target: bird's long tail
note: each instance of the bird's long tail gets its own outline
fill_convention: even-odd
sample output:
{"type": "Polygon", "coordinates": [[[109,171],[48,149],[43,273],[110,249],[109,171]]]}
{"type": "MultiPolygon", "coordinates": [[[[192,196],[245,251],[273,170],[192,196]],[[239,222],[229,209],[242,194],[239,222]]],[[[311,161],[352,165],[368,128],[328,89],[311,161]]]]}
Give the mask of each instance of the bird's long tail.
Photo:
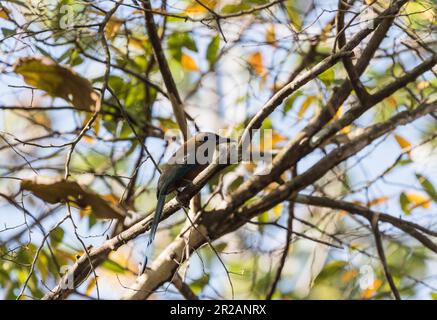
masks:
{"type": "Polygon", "coordinates": [[[152,222],[148,239],[147,244],[144,262],[143,263],[141,269],[140,275],[143,274],[146,268],[150,252],[151,244],[152,244],[155,237],[158,225],[160,221],[160,219],[165,203],[166,195],[162,193],[160,193],[158,197],[157,205],[155,211],[154,217],[152,222]]]}

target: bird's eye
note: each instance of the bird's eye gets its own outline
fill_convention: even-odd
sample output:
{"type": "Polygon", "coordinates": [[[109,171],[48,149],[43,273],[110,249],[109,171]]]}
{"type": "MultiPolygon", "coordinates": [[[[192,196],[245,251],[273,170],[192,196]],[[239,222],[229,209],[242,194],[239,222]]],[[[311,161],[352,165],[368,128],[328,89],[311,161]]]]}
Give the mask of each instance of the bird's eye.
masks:
{"type": "Polygon", "coordinates": [[[209,136],[208,138],[208,136],[204,136],[203,139],[204,142],[208,141],[209,136]]]}

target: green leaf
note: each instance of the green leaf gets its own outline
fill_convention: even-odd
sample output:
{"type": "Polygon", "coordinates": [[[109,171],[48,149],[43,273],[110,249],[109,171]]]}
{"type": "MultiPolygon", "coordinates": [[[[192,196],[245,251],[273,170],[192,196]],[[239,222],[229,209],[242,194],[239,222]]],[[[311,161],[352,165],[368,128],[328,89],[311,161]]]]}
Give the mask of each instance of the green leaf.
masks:
{"type": "Polygon", "coordinates": [[[436,190],[431,182],[422,175],[418,174],[416,174],[416,177],[424,190],[433,200],[433,201],[437,201],[437,194],[436,190]]]}
{"type": "Polygon", "coordinates": [[[228,192],[231,192],[237,189],[237,187],[238,187],[244,182],[244,178],[242,176],[238,176],[229,186],[228,188],[228,192]]]}
{"type": "Polygon", "coordinates": [[[239,12],[243,10],[247,10],[251,8],[252,7],[243,2],[239,3],[241,4],[229,4],[224,6],[221,11],[222,13],[229,14],[239,12]]]}
{"type": "Polygon", "coordinates": [[[1,28],[3,36],[5,37],[9,37],[14,35],[16,32],[16,30],[5,28],[1,28]]]}
{"type": "Polygon", "coordinates": [[[56,227],[50,234],[50,241],[52,245],[56,247],[57,246],[62,242],[65,233],[64,230],[60,227],[56,227]]]}
{"type": "Polygon", "coordinates": [[[215,37],[211,39],[211,41],[208,46],[207,49],[206,53],[206,57],[211,67],[216,61],[218,55],[220,44],[220,39],[219,35],[216,35],[215,37]]]}
{"type": "Polygon", "coordinates": [[[330,86],[334,81],[334,71],[331,67],[330,69],[328,69],[319,75],[318,77],[326,86],[330,86]]]}
{"type": "Polygon", "coordinates": [[[182,48],[184,48],[197,52],[198,50],[195,42],[188,32],[175,32],[169,36],[167,42],[168,47],[172,56],[178,61],[182,60],[181,59],[182,53],[182,48]]]}
{"type": "Polygon", "coordinates": [[[119,264],[111,260],[107,260],[102,264],[102,268],[114,272],[118,274],[122,274],[125,273],[125,268],[119,264]]]}
{"type": "Polygon", "coordinates": [[[292,25],[299,31],[302,29],[302,22],[301,15],[294,6],[295,0],[291,1],[287,1],[286,7],[288,16],[292,25]]]}
{"type": "Polygon", "coordinates": [[[39,46],[35,46],[38,51],[45,56],[50,58],[53,59],[51,55],[46,50],[39,46]]]}
{"type": "Polygon", "coordinates": [[[284,104],[284,112],[287,113],[292,108],[294,103],[297,98],[303,95],[301,91],[296,91],[291,97],[287,98],[284,104]]]}
{"type": "Polygon", "coordinates": [[[260,224],[258,226],[259,231],[262,233],[264,230],[265,225],[263,225],[269,221],[269,213],[267,212],[265,212],[257,216],[257,219],[260,224]]]}
{"type": "Polygon", "coordinates": [[[400,195],[400,199],[399,200],[401,208],[404,212],[404,213],[408,215],[410,214],[409,205],[410,202],[408,198],[404,192],[403,191],[400,195]]]}
{"type": "Polygon", "coordinates": [[[433,292],[432,291],[431,296],[433,300],[437,300],[437,292],[433,292]]]}
{"type": "Polygon", "coordinates": [[[205,285],[207,285],[209,282],[210,276],[208,273],[204,273],[202,277],[193,281],[190,285],[191,288],[195,294],[199,294],[201,292],[205,285]]]}

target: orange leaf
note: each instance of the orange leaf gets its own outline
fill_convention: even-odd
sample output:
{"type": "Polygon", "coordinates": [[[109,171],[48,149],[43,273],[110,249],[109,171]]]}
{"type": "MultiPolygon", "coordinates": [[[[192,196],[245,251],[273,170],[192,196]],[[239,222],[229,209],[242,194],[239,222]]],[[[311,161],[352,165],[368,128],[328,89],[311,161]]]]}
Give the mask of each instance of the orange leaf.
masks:
{"type": "Polygon", "coordinates": [[[184,53],[182,53],[181,62],[183,68],[189,71],[199,71],[199,69],[194,59],[188,55],[184,53]]]}
{"type": "Polygon", "coordinates": [[[389,104],[391,107],[395,107],[397,106],[397,102],[396,98],[392,95],[393,96],[389,96],[387,99],[386,97],[386,100],[389,104]]]}
{"type": "Polygon", "coordinates": [[[372,206],[381,204],[387,202],[389,199],[389,197],[383,196],[384,197],[379,197],[372,200],[368,203],[368,206],[372,206]]]}
{"type": "Polygon", "coordinates": [[[402,149],[410,149],[411,147],[411,143],[407,140],[401,136],[399,135],[395,135],[395,138],[397,142],[402,149]]]}
{"type": "Polygon", "coordinates": [[[249,56],[248,62],[250,65],[259,76],[264,77],[265,75],[265,67],[264,67],[262,54],[260,52],[256,52],[249,56]]]}
{"type": "Polygon", "coordinates": [[[382,285],[382,281],[380,279],[376,279],[371,286],[364,290],[363,291],[361,295],[362,299],[370,299],[382,285]]]}
{"type": "Polygon", "coordinates": [[[344,272],[341,278],[341,281],[345,283],[349,282],[350,281],[355,278],[358,274],[359,273],[355,270],[348,270],[344,272]]]}
{"type": "Polygon", "coordinates": [[[105,30],[105,34],[108,39],[111,39],[115,37],[123,24],[123,20],[118,19],[118,18],[113,17],[109,19],[110,20],[106,23],[105,30]]]}

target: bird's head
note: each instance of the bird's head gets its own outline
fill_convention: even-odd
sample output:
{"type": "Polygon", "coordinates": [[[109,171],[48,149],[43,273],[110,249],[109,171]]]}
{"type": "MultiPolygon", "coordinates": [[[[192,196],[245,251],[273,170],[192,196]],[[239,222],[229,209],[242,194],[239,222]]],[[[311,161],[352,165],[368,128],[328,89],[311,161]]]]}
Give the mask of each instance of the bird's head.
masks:
{"type": "Polygon", "coordinates": [[[191,138],[175,152],[168,162],[170,164],[204,164],[211,163],[213,156],[218,145],[226,143],[230,143],[234,141],[229,138],[225,138],[218,135],[214,133],[208,132],[199,132],[191,138]]]}
{"type": "Polygon", "coordinates": [[[192,139],[194,140],[196,147],[200,146],[204,144],[218,145],[222,143],[228,143],[232,142],[232,139],[222,137],[214,133],[208,132],[198,132],[192,139]]]}

